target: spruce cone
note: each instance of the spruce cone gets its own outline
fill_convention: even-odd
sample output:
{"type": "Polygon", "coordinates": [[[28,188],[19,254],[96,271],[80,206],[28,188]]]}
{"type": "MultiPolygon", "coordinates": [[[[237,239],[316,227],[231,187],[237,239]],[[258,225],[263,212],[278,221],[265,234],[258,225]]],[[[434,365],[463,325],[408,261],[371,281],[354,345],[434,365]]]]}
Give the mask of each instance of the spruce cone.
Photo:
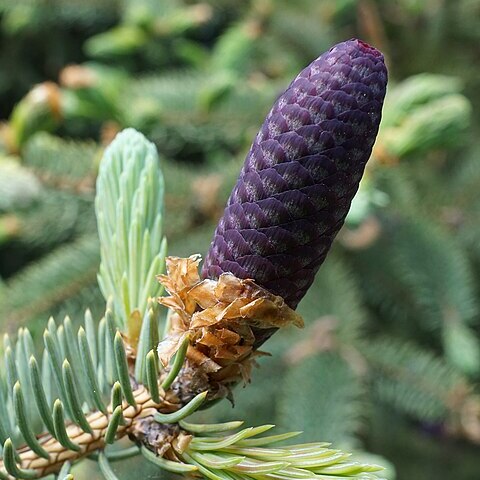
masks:
{"type": "Polygon", "coordinates": [[[215,232],[202,272],[203,278],[218,278],[223,272],[229,272],[242,279],[249,278],[272,293],[280,296],[294,310],[309,288],[347,214],[371,152],[379,126],[387,79],[387,72],[382,54],[374,48],[359,40],[353,39],[337,45],[314,61],[298,75],[274,104],[252,146],[215,232]]]}

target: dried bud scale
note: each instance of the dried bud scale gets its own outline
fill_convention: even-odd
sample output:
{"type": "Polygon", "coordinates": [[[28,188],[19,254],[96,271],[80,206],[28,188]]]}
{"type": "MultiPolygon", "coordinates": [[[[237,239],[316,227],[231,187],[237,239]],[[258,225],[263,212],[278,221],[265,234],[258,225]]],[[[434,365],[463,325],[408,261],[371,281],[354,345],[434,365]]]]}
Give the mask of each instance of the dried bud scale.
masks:
{"type": "Polygon", "coordinates": [[[346,216],[357,189],[377,134],[387,82],[387,73],[382,54],[362,41],[353,39],[337,45],[314,61],[298,75],[273,106],[251,148],[215,233],[202,272],[203,278],[218,278],[222,273],[229,272],[242,279],[250,278],[262,287],[284,299],[291,308],[296,308],[310,286],[346,216]]]}

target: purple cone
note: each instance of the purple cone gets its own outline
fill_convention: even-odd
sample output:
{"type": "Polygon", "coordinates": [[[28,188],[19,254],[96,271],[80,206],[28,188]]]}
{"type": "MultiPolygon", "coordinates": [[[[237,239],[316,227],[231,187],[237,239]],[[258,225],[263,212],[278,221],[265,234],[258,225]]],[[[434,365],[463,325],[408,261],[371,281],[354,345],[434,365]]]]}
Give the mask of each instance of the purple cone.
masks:
{"type": "Polygon", "coordinates": [[[359,40],[353,39],[337,45],[314,61],[297,76],[273,106],[251,148],[215,233],[203,266],[203,277],[216,278],[223,272],[230,272],[240,278],[250,278],[271,292],[282,297],[290,307],[295,309],[312,283],[331,246],[333,240],[343,223],[358,187],[378,131],[387,81],[387,72],[382,54],[374,48],[359,40]]]}

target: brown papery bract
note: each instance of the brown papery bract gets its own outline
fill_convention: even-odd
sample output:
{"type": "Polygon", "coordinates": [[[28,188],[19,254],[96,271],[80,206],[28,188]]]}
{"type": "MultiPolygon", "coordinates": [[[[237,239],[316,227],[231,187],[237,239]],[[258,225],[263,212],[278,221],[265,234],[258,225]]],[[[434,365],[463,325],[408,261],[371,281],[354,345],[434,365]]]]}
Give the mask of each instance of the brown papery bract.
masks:
{"type": "Polygon", "coordinates": [[[249,279],[239,279],[229,273],[222,274],[218,280],[201,280],[198,269],[201,259],[200,255],[193,255],[188,258],[168,257],[166,261],[167,274],[156,277],[171,296],[158,298],[159,303],[171,309],[169,318],[171,327],[168,335],[160,344],[158,348],[159,358],[166,367],[188,334],[190,344],[187,351],[187,359],[191,366],[208,375],[212,383],[213,391],[224,390],[218,387],[234,383],[241,379],[248,381],[253,359],[262,352],[254,352],[255,336],[251,327],[260,328],[279,328],[292,324],[298,327],[303,327],[303,321],[300,315],[290,308],[281,297],[272,294],[249,279]]]}

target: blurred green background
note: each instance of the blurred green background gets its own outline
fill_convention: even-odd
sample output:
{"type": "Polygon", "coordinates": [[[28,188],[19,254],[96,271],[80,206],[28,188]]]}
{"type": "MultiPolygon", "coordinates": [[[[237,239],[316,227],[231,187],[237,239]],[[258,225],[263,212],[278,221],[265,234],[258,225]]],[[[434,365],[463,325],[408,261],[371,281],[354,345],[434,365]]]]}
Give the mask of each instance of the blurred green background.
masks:
{"type": "MultiPolygon", "coordinates": [[[[93,203],[96,172],[104,148],[121,128],[134,127],[155,142],[161,155],[166,185],[166,231],[171,255],[205,254],[215,225],[250,144],[273,101],[301,68],[339,41],[359,36],[384,52],[391,74],[381,130],[366,174],[342,233],[300,309],[308,326],[302,331],[287,330],[273,337],[264,347],[273,357],[260,358],[250,386],[236,391],[234,408],[226,401],[199,415],[205,420],[245,419],[249,424],[276,423],[281,429],[304,430],[304,441],[327,440],[389,465],[389,479],[478,480],[480,445],[480,136],[479,110],[480,98],[480,0],[205,0],[68,0],[0,1],[0,323],[2,331],[11,332],[27,324],[38,341],[50,314],[60,319],[67,313],[79,323],[87,306],[99,317],[105,305],[96,283],[99,254],[93,203]]],[[[139,475],[139,464],[133,462],[117,465],[119,476],[139,475]]],[[[84,464],[78,478],[86,478],[89,463],[84,464]]],[[[145,469],[144,479],[159,475],[145,469]]]]}

